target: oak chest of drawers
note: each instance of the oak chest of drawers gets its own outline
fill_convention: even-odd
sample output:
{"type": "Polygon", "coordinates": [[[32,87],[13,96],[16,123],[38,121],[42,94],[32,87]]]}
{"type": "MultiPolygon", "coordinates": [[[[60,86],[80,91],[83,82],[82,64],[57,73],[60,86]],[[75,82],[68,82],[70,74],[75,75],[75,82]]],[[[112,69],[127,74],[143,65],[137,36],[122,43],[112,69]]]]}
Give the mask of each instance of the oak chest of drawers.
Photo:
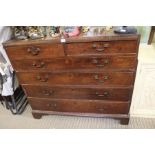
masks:
{"type": "Polygon", "coordinates": [[[137,65],[137,56],[139,44],[139,35],[127,35],[105,34],[101,35],[97,34],[85,35],[87,34],[76,37],[67,38],[62,43],[60,38],[37,40],[18,41],[12,40],[4,43],[4,46],[17,75],[19,81],[27,95],[30,104],[32,108],[32,113],[35,118],[41,118],[42,115],[51,114],[72,115],[102,117],[110,117],[120,119],[122,124],[128,124],[129,120],[129,113],[137,65]]]}

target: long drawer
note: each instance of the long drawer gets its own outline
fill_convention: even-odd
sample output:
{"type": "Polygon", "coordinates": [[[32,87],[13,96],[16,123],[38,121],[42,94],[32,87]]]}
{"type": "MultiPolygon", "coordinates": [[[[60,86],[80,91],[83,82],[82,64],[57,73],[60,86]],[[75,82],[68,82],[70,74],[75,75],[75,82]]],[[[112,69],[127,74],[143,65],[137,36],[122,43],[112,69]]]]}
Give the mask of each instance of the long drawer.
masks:
{"type": "Polygon", "coordinates": [[[24,60],[16,60],[12,61],[13,66],[17,71],[34,70],[44,71],[45,70],[58,70],[77,69],[134,69],[136,65],[137,59],[136,61],[136,56],[135,54],[133,55],[134,54],[126,56],[120,55],[115,55],[99,56],[95,56],[71,57],[60,58],[50,59],[40,59],[36,60],[32,59],[24,60]]]}
{"type": "Polygon", "coordinates": [[[66,47],[65,49],[67,54],[70,55],[75,55],[92,54],[96,54],[117,53],[136,53],[137,41],[133,40],[129,41],[116,41],[96,42],[80,43],[69,43],[65,45],[66,47]]]}
{"type": "Polygon", "coordinates": [[[88,72],[84,73],[78,72],[67,73],[67,72],[56,73],[48,72],[17,72],[18,78],[21,84],[32,84],[55,85],[92,85],[111,86],[128,86],[133,85],[134,81],[134,72],[111,72],[97,72],[93,71],[95,72],[88,72]]]}
{"type": "Polygon", "coordinates": [[[54,99],[83,99],[102,100],[111,100],[122,101],[126,101],[130,100],[132,92],[132,87],[128,88],[90,88],[92,87],[86,88],[68,87],[62,87],[42,86],[28,85],[24,85],[23,87],[26,91],[28,96],[31,97],[38,97],[54,99]]]}
{"type": "Polygon", "coordinates": [[[28,98],[30,104],[33,110],[53,111],[64,112],[71,112],[88,113],[94,113],[111,114],[127,114],[129,110],[129,107],[130,103],[128,102],[117,102],[93,100],[53,100],[49,99],[33,98],[28,98]]]}
{"type": "Polygon", "coordinates": [[[47,58],[60,57],[64,56],[64,50],[62,44],[40,44],[36,45],[30,45],[11,47],[7,47],[7,53],[10,59],[13,60],[19,60],[32,59],[47,58]]]}

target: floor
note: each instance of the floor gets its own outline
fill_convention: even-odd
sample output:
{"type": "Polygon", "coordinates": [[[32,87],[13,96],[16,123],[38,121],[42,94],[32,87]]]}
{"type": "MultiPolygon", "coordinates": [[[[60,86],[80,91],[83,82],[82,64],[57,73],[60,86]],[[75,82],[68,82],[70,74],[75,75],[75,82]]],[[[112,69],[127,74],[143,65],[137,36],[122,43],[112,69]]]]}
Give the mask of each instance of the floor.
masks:
{"type": "MultiPolygon", "coordinates": [[[[12,128],[23,129],[21,128],[31,129],[35,128],[36,129],[54,129],[52,128],[61,129],[67,128],[72,129],[70,128],[75,129],[79,128],[84,129],[112,129],[143,129],[145,128],[150,129],[154,129],[155,127],[155,118],[149,118],[131,117],[129,125],[120,125],[120,121],[118,120],[107,118],[100,118],[84,117],[64,116],[51,115],[49,116],[43,116],[42,119],[38,120],[33,118],[31,114],[31,107],[28,105],[26,109],[22,115],[12,115],[10,111],[6,110],[0,103],[0,128],[3,129],[8,128],[12,128]]],[[[142,51],[139,55],[139,59],[145,58],[146,60],[144,61],[150,61],[147,57],[146,52],[144,51],[152,51],[152,61],[154,61],[154,50],[148,50],[148,48],[152,49],[155,47],[155,43],[151,46],[147,46],[147,49],[145,49],[146,45],[147,44],[142,44],[140,48],[141,52],[142,51]]]]}
{"type": "Polygon", "coordinates": [[[52,128],[59,129],[80,129],[78,128],[85,129],[138,129],[136,128],[143,129],[145,128],[150,129],[154,129],[155,127],[155,118],[141,118],[131,117],[129,125],[120,125],[120,121],[118,120],[106,118],[100,118],[84,117],[64,116],[51,115],[49,116],[43,116],[42,119],[38,120],[33,118],[31,114],[31,107],[28,105],[26,109],[22,115],[12,115],[10,111],[6,110],[1,104],[0,106],[0,128],[2,129],[6,128],[23,129],[21,128],[30,129],[54,129],[52,128]]]}

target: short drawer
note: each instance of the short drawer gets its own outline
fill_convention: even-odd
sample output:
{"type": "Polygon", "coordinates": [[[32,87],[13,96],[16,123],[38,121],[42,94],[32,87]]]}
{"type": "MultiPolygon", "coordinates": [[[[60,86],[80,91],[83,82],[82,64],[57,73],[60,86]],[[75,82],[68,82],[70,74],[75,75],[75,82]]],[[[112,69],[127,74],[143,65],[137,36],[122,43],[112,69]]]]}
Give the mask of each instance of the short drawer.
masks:
{"type": "Polygon", "coordinates": [[[37,45],[31,45],[19,46],[7,47],[6,50],[8,55],[11,60],[16,60],[33,59],[46,58],[50,58],[64,56],[64,52],[63,47],[61,44],[39,44],[37,45]]]}
{"type": "Polygon", "coordinates": [[[70,43],[66,44],[66,48],[65,49],[68,55],[74,55],[96,54],[117,53],[136,53],[137,41],[133,40],[134,41],[130,40],[132,41],[116,41],[96,42],[80,43],[70,43]]]}
{"type": "Polygon", "coordinates": [[[122,101],[126,101],[131,100],[132,88],[133,87],[127,88],[90,88],[92,87],[86,88],[68,87],[60,87],[44,86],[26,85],[23,86],[23,87],[26,91],[28,96],[31,97],[38,97],[54,99],[84,99],[103,100],[111,100],[122,101]]]}
{"type": "Polygon", "coordinates": [[[92,85],[111,86],[126,86],[133,85],[134,79],[134,72],[120,72],[116,71],[114,72],[91,72],[83,73],[79,72],[73,73],[60,73],[42,72],[37,72],[39,73],[31,72],[17,72],[17,75],[19,80],[21,84],[36,84],[41,85],[39,84],[48,85],[92,85]]]}
{"type": "Polygon", "coordinates": [[[127,114],[129,111],[129,102],[117,102],[105,101],[87,100],[55,100],[35,98],[28,98],[30,104],[33,110],[53,111],[62,112],[69,112],[86,113],[93,113],[110,114],[127,114]]]}
{"type": "Polygon", "coordinates": [[[117,55],[111,56],[113,55],[101,56],[93,56],[85,57],[87,56],[77,57],[69,57],[63,58],[45,59],[39,59],[35,60],[31,59],[27,60],[16,60],[12,61],[12,64],[14,68],[18,71],[22,71],[29,70],[29,71],[34,70],[42,71],[46,70],[47,71],[52,70],[50,71],[59,70],[66,70],[73,69],[71,70],[80,69],[135,69],[137,61],[136,57],[137,56],[132,54],[132,55],[125,56],[123,55],[117,55]]]}

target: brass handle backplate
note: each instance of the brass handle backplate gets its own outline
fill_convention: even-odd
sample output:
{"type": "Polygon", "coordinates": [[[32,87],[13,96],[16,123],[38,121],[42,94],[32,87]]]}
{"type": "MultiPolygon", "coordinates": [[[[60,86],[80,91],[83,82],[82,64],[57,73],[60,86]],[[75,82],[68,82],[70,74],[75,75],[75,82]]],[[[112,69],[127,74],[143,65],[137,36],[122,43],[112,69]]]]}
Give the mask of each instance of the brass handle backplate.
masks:
{"type": "Polygon", "coordinates": [[[99,79],[99,75],[97,73],[95,76],[94,74],[94,79],[97,80],[99,79]]]}
{"type": "Polygon", "coordinates": [[[40,81],[41,82],[47,82],[48,80],[48,75],[46,75],[43,77],[42,78],[39,74],[37,77],[36,75],[36,79],[40,81]]]}
{"type": "Polygon", "coordinates": [[[36,55],[38,55],[40,51],[40,48],[39,47],[31,46],[33,47],[29,47],[27,50],[28,53],[30,53],[35,56],[36,55]]]}
{"type": "Polygon", "coordinates": [[[103,60],[104,64],[109,64],[109,59],[105,59],[103,60]]]}
{"type": "Polygon", "coordinates": [[[96,67],[104,67],[106,65],[104,64],[100,64],[96,65],[96,67]]]}
{"type": "Polygon", "coordinates": [[[92,48],[96,48],[98,46],[94,43],[92,46],[92,48]]]}
{"type": "Polygon", "coordinates": [[[100,52],[104,51],[104,48],[100,48],[96,49],[96,51],[100,52]]]}
{"type": "Polygon", "coordinates": [[[50,107],[55,108],[57,107],[57,104],[55,103],[50,103],[46,106],[50,107]]]}
{"type": "Polygon", "coordinates": [[[103,46],[104,48],[108,48],[110,46],[109,43],[104,43],[103,46]]]}
{"type": "Polygon", "coordinates": [[[43,68],[45,66],[45,62],[41,61],[41,62],[36,63],[38,62],[33,62],[32,66],[36,67],[37,68],[43,68]]]}
{"type": "Polygon", "coordinates": [[[54,91],[50,90],[52,91],[44,90],[43,93],[45,96],[49,96],[53,95],[54,91]]]}
{"type": "Polygon", "coordinates": [[[99,108],[98,111],[101,112],[105,112],[105,109],[103,108],[99,108]]]}
{"type": "Polygon", "coordinates": [[[98,64],[99,63],[98,59],[94,58],[92,60],[92,64],[98,64]]]}
{"type": "Polygon", "coordinates": [[[109,93],[105,91],[105,92],[102,93],[102,94],[98,92],[94,93],[99,97],[107,97],[109,93]]]}
{"type": "Polygon", "coordinates": [[[104,66],[109,64],[109,59],[102,59],[100,60],[96,58],[93,58],[91,62],[93,62],[91,63],[96,65],[96,67],[104,67],[104,66]]]}
{"type": "Polygon", "coordinates": [[[93,78],[99,82],[102,83],[109,79],[109,76],[107,75],[103,76],[103,78],[99,78],[99,76],[100,75],[96,74],[92,76],[94,77],[93,78]]]}
{"type": "Polygon", "coordinates": [[[99,53],[100,52],[104,51],[104,48],[108,48],[110,46],[109,43],[104,43],[102,44],[101,42],[101,47],[103,48],[98,48],[97,50],[97,46],[96,43],[93,43],[92,46],[92,48],[96,49],[99,53]]]}
{"type": "Polygon", "coordinates": [[[109,79],[108,75],[105,75],[104,78],[104,80],[108,80],[109,79]]]}

